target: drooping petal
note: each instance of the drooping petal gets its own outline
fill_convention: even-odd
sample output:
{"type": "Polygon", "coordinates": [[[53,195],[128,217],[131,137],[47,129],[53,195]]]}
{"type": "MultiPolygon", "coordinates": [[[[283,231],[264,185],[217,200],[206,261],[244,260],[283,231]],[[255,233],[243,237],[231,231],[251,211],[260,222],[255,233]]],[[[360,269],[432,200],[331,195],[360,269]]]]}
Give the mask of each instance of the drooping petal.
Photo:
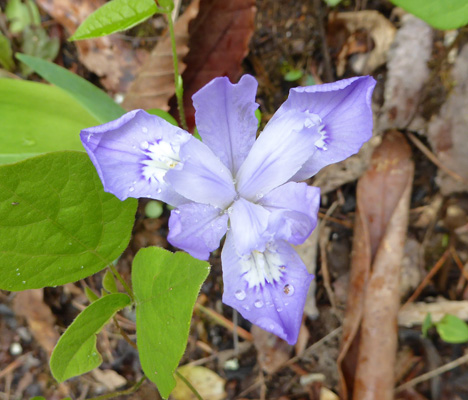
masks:
{"type": "Polygon", "coordinates": [[[371,104],[371,96],[376,83],[371,76],[362,76],[321,85],[294,88],[290,90],[289,98],[278,110],[272,118],[272,123],[284,114],[296,110],[306,111],[317,115],[321,136],[316,142],[317,152],[311,156],[301,169],[291,180],[298,181],[306,179],[314,175],[324,166],[341,161],[358,152],[362,145],[371,138],[373,122],[371,104]]]}
{"type": "Polygon", "coordinates": [[[198,259],[207,260],[210,253],[219,247],[220,241],[226,232],[227,228],[228,215],[218,208],[209,205],[197,203],[187,203],[172,211],[169,221],[169,229],[168,240],[172,245],[181,249],[198,259]]]}
{"type": "Polygon", "coordinates": [[[230,220],[233,240],[235,241],[235,247],[240,254],[245,254],[250,253],[253,249],[263,251],[270,235],[267,231],[268,223],[270,212],[263,207],[242,198],[240,198],[227,210],[230,215],[230,220]]]}
{"type": "Polygon", "coordinates": [[[223,209],[232,203],[236,194],[232,176],[229,170],[213,153],[205,144],[193,138],[180,148],[180,155],[183,165],[182,169],[173,169],[167,173],[165,179],[178,193],[187,198],[198,203],[209,204],[223,209]]]}
{"type": "Polygon", "coordinates": [[[294,245],[302,244],[308,237],[316,226],[317,222],[317,215],[320,203],[320,188],[309,186],[305,183],[289,182],[273,190],[258,202],[271,212],[269,219],[269,223],[268,230],[273,234],[276,239],[283,239],[294,245]]]}
{"type": "Polygon", "coordinates": [[[258,106],[255,101],[257,82],[251,75],[244,75],[237,84],[232,84],[227,77],[217,77],[192,96],[195,111],[196,124],[200,135],[205,143],[235,175],[238,169],[246,157],[255,140],[257,128],[257,120],[254,113],[258,106]]]}
{"type": "Polygon", "coordinates": [[[142,110],[134,110],[111,122],[95,127],[82,130],[80,136],[82,142],[100,177],[105,191],[112,193],[121,200],[131,197],[149,197],[161,200],[173,205],[181,204],[187,201],[164,182],[164,176],[169,169],[178,167],[180,146],[190,139],[191,135],[167,122],[159,117],[151,115],[142,110]]]}
{"type": "Polygon", "coordinates": [[[305,301],[310,283],[313,278],[307,271],[301,259],[288,243],[281,241],[271,242],[263,253],[254,252],[248,257],[239,255],[234,246],[234,241],[232,236],[229,232],[222,253],[223,280],[224,284],[223,302],[239,311],[243,317],[264,329],[275,334],[290,344],[296,343],[301,323],[305,301]]]}
{"type": "Polygon", "coordinates": [[[240,168],[237,177],[237,186],[240,196],[256,202],[272,189],[281,185],[290,179],[314,153],[317,149],[314,143],[320,139],[319,127],[315,122],[315,115],[299,110],[290,110],[274,120],[269,122],[256,141],[246,159],[240,168]]]}

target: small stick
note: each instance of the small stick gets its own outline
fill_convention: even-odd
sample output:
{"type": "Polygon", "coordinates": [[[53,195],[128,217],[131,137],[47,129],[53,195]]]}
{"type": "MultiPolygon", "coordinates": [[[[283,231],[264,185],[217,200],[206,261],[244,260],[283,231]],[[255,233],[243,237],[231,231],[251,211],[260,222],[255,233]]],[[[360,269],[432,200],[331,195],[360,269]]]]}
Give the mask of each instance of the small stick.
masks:
{"type": "Polygon", "coordinates": [[[455,360],[433,370],[419,376],[395,388],[395,393],[397,393],[412,387],[420,383],[442,374],[463,364],[468,362],[468,354],[465,355],[455,360]]]}
{"type": "Polygon", "coordinates": [[[428,273],[423,280],[410,297],[404,304],[401,308],[402,309],[415,300],[421,293],[425,287],[426,287],[430,280],[440,269],[443,266],[451,252],[451,248],[448,248],[437,262],[428,273]]]}
{"type": "Polygon", "coordinates": [[[175,374],[181,379],[192,392],[198,400],[203,400],[202,396],[201,396],[195,388],[188,379],[183,376],[178,370],[175,370],[175,374]]]}

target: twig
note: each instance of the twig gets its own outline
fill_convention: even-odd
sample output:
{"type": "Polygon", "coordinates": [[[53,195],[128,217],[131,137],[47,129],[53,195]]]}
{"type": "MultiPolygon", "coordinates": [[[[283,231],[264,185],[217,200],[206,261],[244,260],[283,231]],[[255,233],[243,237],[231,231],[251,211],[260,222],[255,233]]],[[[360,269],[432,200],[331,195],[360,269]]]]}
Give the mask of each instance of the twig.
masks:
{"type": "Polygon", "coordinates": [[[197,398],[199,400],[203,400],[202,396],[201,396],[195,388],[190,382],[187,378],[186,378],[177,370],[175,370],[175,374],[181,379],[192,392],[197,398]]]}
{"type": "Polygon", "coordinates": [[[466,271],[465,267],[459,257],[457,252],[454,247],[450,247],[453,260],[454,260],[460,270],[461,273],[466,280],[468,280],[468,271],[466,271]]]}
{"type": "Polygon", "coordinates": [[[136,350],[138,350],[136,343],[132,341],[126,333],[121,327],[115,315],[113,316],[113,320],[123,338],[136,350]]]}
{"type": "Polygon", "coordinates": [[[326,290],[333,312],[336,313],[336,302],[335,295],[332,289],[330,276],[328,268],[327,257],[327,250],[326,248],[329,241],[328,237],[330,232],[330,228],[325,228],[320,230],[319,245],[321,257],[321,270],[324,281],[324,286],[326,290]]]}
{"type": "Polygon", "coordinates": [[[468,354],[465,355],[455,360],[433,370],[419,376],[395,388],[395,392],[397,393],[412,387],[420,383],[442,374],[455,368],[463,364],[468,362],[468,354]]]}
{"type": "Polygon", "coordinates": [[[402,309],[412,302],[420,295],[423,290],[427,285],[432,277],[437,273],[444,264],[451,252],[450,246],[443,254],[441,257],[424,278],[423,280],[410,297],[404,304],[401,308],[402,309]]]}
{"type": "Polygon", "coordinates": [[[416,136],[410,132],[406,132],[407,136],[418,149],[434,164],[440,169],[442,170],[450,176],[457,181],[462,182],[460,183],[468,184],[466,180],[455,172],[450,169],[441,162],[416,136]]]}
{"type": "Polygon", "coordinates": [[[135,385],[128,389],[121,391],[114,392],[99,396],[89,399],[90,400],[103,400],[110,399],[115,397],[127,395],[136,392],[146,379],[146,376],[143,376],[135,385]]]}
{"type": "Polygon", "coordinates": [[[8,365],[2,370],[0,372],[0,379],[4,377],[6,375],[12,372],[23,364],[25,359],[30,353],[30,352],[24,354],[16,359],[8,365]]]}
{"type": "Polygon", "coordinates": [[[328,47],[326,40],[326,34],[324,25],[323,20],[323,16],[321,0],[313,0],[313,6],[316,12],[317,20],[317,27],[320,35],[321,41],[322,50],[324,61],[325,67],[324,65],[324,70],[325,82],[333,82],[332,66],[331,59],[328,47]]]}
{"type": "Polygon", "coordinates": [[[352,229],[353,225],[350,221],[347,221],[336,218],[328,215],[328,211],[327,213],[323,213],[319,211],[318,214],[319,218],[320,218],[325,221],[328,221],[336,223],[341,225],[349,229],[352,229]]]}

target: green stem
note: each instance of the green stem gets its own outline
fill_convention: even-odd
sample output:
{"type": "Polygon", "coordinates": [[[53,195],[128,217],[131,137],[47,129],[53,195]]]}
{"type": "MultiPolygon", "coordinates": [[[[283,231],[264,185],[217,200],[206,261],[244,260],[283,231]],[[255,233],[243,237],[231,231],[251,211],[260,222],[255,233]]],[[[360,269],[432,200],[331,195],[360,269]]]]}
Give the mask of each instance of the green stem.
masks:
{"type": "Polygon", "coordinates": [[[197,398],[199,400],[203,400],[202,396],[201,396],[192,384],[177,370],[175,370],[175,373],[187,386],[197,398]]]}
{"type": "Polygon", "coordinates": [[[119,391],[96,397],[89,399],[90,400],[103,400],[110,399],[115,397],[127,395],[136,392],[146,379],[146,376],[143,376],[135,385],[128,389],[121,391],[119,391]]]}
{"type": "Polygon", "coordinates": [[[130,296],[133,302],[135,302],[135,300],[133,292],[131,289],[122,277],[117,270],[114,265],[113,266],[112,264],[108,266],[114,275],[120,282],[129,296],[130,296]]]}
{"type": "Polygon", "coordinates": [[[174,29],[174,25],[170,11],[165,15],[167,15],[170,35],[171,40],[173,59],[174,73],[175,89],[180,121],[183,129],[188,130],[185,114],[183,98],[183,87],[182,78],[179,73],[178,62],[178,58],[177,54],[176,43],[174,29]]]}

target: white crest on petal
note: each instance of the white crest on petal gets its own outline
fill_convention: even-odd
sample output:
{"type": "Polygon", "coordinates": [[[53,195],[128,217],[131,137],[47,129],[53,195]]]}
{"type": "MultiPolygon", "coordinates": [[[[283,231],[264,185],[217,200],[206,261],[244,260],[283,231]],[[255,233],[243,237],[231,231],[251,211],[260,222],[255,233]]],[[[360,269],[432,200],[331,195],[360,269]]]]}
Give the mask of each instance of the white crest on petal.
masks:
{"type": "Polygon", "coordinates": [[[165,175],[169,169],[175,168],[180,162],[179,152],[181,143],[174,142],[172,143],[159,139],[152,143],[145,141],[140,146],[143,152],[147,157],[147,159],[142,161],[142,173],[145,179],[150,181],[155,180],[162,183],[165,175]]]}
{"type": "Polygon", "coordinates": [[[325,130],[325,126],[323,123],[321,118],[316,114],[310,113],[309,111],[305,111],[307,116],[305,120],[304,125],[306,128],[317,127],[317,131],[321,136],[314,144],[316,147],[322,150],[327,150],[327,143],[326,141],[327,137],[327,133],[325,130]]]}
{"type": "Polygon", "coordinates": [[[260,252],[255,250],[249,255],[241,258],[241,273],[250,288],[261,287],[267,283],[272,284],[278,282],[280,282],[283,274],[283,270],[286,268],[280,254],[276,250],[273,244],[268,244],[264,252],[260,252]]]}

